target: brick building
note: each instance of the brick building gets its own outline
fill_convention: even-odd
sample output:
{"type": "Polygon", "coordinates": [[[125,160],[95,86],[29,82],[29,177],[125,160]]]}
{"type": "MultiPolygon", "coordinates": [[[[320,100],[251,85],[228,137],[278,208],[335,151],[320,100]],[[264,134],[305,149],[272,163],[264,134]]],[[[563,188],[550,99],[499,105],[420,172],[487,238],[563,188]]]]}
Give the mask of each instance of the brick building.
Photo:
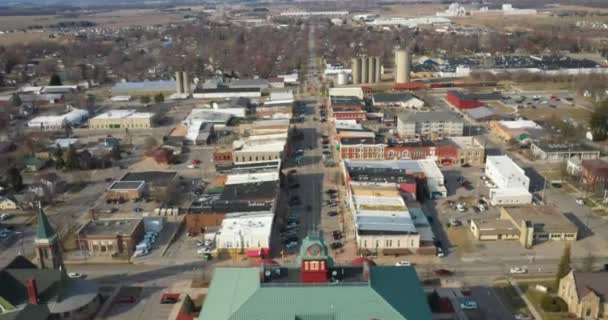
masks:
{"type": "Polygon", "coordinates": [[[586,188],[593,190],[598,189],[602,190],[606,188],[606,185],[608,181],[608,161],[598,159],[592,160],[583,160],[581,165],[582,169],[581,171],[582,181],[586,188]]]}
{"type": "Polygon", "coordinates": [[[476,99],[474,96],[468,95],[459,91],[451,90],[447,92],[446,97],[449,103],[455,107],[462,110],[465,109],[471,109],[483,106],[484,104],[476,99]]]}
{"type": "Polygon", "coordinates": [[[105,220],[92,220],[85,224],[77,231],[78,239],[77,245],[81,250],[85,250],[92,255],[105,255],[110,256],[119,255],[130,256],[134,253],[136,244],[143,238],[145,232],[143,219],[107,219],[105,220]]]}

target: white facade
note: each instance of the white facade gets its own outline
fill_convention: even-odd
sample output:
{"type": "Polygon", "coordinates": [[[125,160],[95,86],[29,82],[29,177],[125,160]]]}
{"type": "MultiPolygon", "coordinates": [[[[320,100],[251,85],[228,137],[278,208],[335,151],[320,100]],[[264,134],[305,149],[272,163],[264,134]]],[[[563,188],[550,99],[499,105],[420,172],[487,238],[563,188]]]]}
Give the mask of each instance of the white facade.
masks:
{"type": "Polygon", "coordinates": [[[532,194],[525,189],[521,188],[493,188],[489,190],[489,198],[492,205],[519,205],[530,204],[532,201],[532,194]]]}
{"type": "Polygon", "coordinates": [[[217,249],[264,249],[269,248],[274,215],[271,213],[234,213],[226,216],[222,222],[221,228],[216,234],[216,245],[217,249]]]}
{"type": "Polygon", "coordinates": [[[490,189],[490,202],[494,205],[505,205],[528,204],[532,202],[532,196],[529,190],[530,179],[520,167],[514,163],[512,159],[505,155],[500,156],[488,156],[486,159],[485,174],[497,187],[490,189]]]}
{"type": "Polygon", "coordinates": [[[240,97],[251,98],[257,98],[261,97],[261,91],[225,91],[221,92],[205,92],[193,93],[193,99],[217,99],[236,98],[240,97]]]}
{"type": "Polygon", "coordinates": [[[523,188],[527,190],[529,189],[530,179],[526,175],[523,169],[513,162],[511,158],[505,155],[499,156],[488,156],[486,159],[485,173],[498,188],[523,188]]]}
{"type": "Polygon", "coordinates": [[[52,116],[40,116],[35,118],[31,120],[27,124],[29,128],[45,130],[59,130],[63,129],[66,125],[75,126],[79,125],[86,120],[89,114],[88,111],[79,109],[73,109],[67,113],[62,115],[52,116]]]}
{"type": "Polygon", "coordinates": [[[330,88],[329,91],[329,96],[344,96],[351,97],[353,96],[362,99],[364,98],[363,91],[360,87],[340,87],[338,88],[330,88]]]}

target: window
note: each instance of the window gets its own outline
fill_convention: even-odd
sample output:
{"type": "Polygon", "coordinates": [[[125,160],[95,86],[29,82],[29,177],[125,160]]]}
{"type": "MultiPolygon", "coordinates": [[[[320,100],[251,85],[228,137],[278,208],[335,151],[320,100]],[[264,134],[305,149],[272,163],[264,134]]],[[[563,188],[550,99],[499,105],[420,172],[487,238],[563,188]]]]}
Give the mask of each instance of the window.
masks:
{"type": "Polygon", "coordinates": [[[386,247],[391,247],[392,245],[392,240],[386,240],[386,247]]]}
{"type": "Polygon", "coordinates": [[[590,317],[591,315],[591,309],[587,309],[585,315],[587,316],[585,317],[590,317]]]}
{"type": "Polygon", "coordinates": [[[367,240],[364,240],[363,243],[363,247],[365,248],[369,247],[367,245],[367,240]]]}
{"type": "Polygon", "coordinates": [[[400,247],[400,240],[397,240],[397,247],[400,247]]]}

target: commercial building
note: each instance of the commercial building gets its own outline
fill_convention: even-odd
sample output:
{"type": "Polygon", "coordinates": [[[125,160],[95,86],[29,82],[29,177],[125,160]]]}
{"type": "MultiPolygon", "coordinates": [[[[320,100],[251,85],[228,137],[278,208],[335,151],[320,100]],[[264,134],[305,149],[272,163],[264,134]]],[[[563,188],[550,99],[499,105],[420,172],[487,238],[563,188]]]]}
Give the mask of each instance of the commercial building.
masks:
{"type": "Polygon", "coordinates": [[[68,112],[61,115],[43,116],[36,117],[30,120],[27,124],[28,128],[34,129],[38,129],[47,131],[60,130],[64,129],[66,126],[73,127],[78,127],[85,122],[89,115],[88,111],[79,109],[73,109],[68,112]]]}
{"type": "Polygon", "coordinates": [[[449,90],[446,94],[446,98],[449,103],[456,108],[461,110],[472,109],[484,106],[484,101],[490,101],[499,100],[503,97],[501,94],[496,92],[484,93],[466,93],[461,91],[455,90],[449,90]]]}
{"type": "MultiPolygon", "coordinates": [[[[367,182],[374,182],[374,179],[380,179],[377,182],[389,183],[399,187],[409,193],[413,193],[417,199],[428,198],[433,199],[447,196],[447,190],[444,184],[444,177],[434,161],[426,159],[424,160],[405,160],[359,161],[347,160],[343,160],[344,168],[343,173],[346,185],[358,179],[363,179],[367,182]],[[407,187],[401,184],[408,180],[408,186],[413,181],[415,188],[411,190],[411,186],[407,187]],[[413,176],[415,180],[411,180],[413,176]]],[[[347,188],[347,200],[351,197],[349,188],[347,188]]]]}
{"type": "Polygon", "coordinates": [[[518,227],[508,220],[494,219],[471,219],[469,226],[469,228],[475,238],[480,241],[516,240],[519,240],[521,235],[518,227]]]}
{"type": "Polygon", "coordinates": [[[482,165],[485,161],[485,147],[479,140],[479,139],[473,136],[467,137],[469,136],[458,137],[452,136],[447,139],[457,146],[458,150],[458,158],[457,163],[461,164],[468,164],[474,166],[482,165]]]}
{"type": "Polygon", "coordinates": [[[375,107],[395,107],[412,109],[419,110],[423,108],[426,102],[411,94],[405,93],[397,93],[393,94],[389,93],[381,93],[379,94],[374,94],[372,97],[372,102],[375,107]]]}
{"type": "Polygon", "coordinates": [[[568,274],[561,279],[559,284],[558,293],[559,297],[563,299],[568,306],[568,312],[580,319],[605,319],[608,315],[608,272],[604,271],[588,272],[582,272],[571,270],[568,274]]]}
{"type": "Polygon", "coordinates": [[[329,255],[327,246],[317,233],[304,238],[294,266],[282,266],[272,260],[262,260],[257,267],[243,268],[215,268],[213,279],[199,316],[200,320],[210,319],[221,320],[255,318],[269,320],[296,319],[354,319],[431,320],[432,316],[426,297],[413,267],[377,266],[371,260],[359,259],[350,264],[338,265],[329,255]]]}
{"type": "Polygon", "coordinates": [[[333,88],[329,88],[329,95],[332,101],[334,97],[355,97],[359,99],[363,99],[364,95],[363,91],[361,87],[337,87],[333,88]]]}
{"type": "Polygon", "coordinates": [[[115,181],[106,189],[106,199],[111,200],[120,200],[131,201],[141,199],[143,198],[147,191],[145,181],[115,181]]]}
{"type": "Polygon", "coordinates": [[[257,89],[262,90],[267,89],[271,86],[270,85],[269,81],[265,79],[238,79],[226,83],[228,87],[228,88],[235,89],[257,89]]]}
{"type": "Polygon", "coordinates": [[[514,163],[512,159],[505,155],[499,156],[490,156],[486,157],[485,175],[497,186],[490,189],[489,196],[490,202],[494,205],[507,205],[530,204],[532,200],[532,196],[529,191],[530,179],[520,167],[514,163]]]}
{"type": "Polygon", "coordinates": [[[470,109],[465,109],[463,110],[467,117],[475,121],[480,122],[496,121],[505,120],[512,120],[512,117],[501,111],[491,108],[484,106],[480,106],[482,107],[478,107],[470,109]]]}
{"type": "MultiPolygon", "coordinates": [[[[354,183],[350,185],[352,193],[352,200],[355,235],[358,251],[364,255],[376,254],[391,255],[403,255],[415,253],[420,245],[420,236],[416,228],[398,188],[390,185],[369,187],[354,183]]],[[[411,184],[416,185],[412,178],[411,184]]]]}
{"type": "Polygon", "coordinates": [[[274,213],[276,205],[276,201],[279,185],[278,167],[277,170],[258,173],[252,173],[234,174],[226,176],[209,186],[204,194],[193,202],[186,217],[186,225],[188,232],[195,234],[209,229],[218,228],[226,216],[233,213],[247,213],[251,214],[274,213]]]}
{"type": "Polygon", "coordinates": [[[581,166],[581,181],[585,188],[589,190],[605,190],[608,180],[608,161],[599,159],[592,160],[583,160],[581,166]]]}
{"type": "Polygon", "coordinates": [[[532,143],[530,147],[530,151],[535,158],[539,160],[550,161],[565,161],[572,158],[576,158],[583,160],[598,159],[600,156],[600,151],[586,146],[580,143],[576,144],[554,143],[542,143],[532,143]]]}
{"type": "Polygon", "coordinates": [[[157,81],[129,82],[120,82],[115,84],[111,89],[113,95],[149,95],[161,93],[166,94],[175,93],[177,85],[177,81],[173,80],[159,80],[157,81]]]}
{"type": "Polygon", "coordinates": [[[492,133],[504,141],[508,141],[515,140],[519,142],[523,142],[527,140],[533,140],[542,138],[545,134],[545,130],[539,125],[533,121],[529,120],[523,120],[514,120],[490,121],[488,127],[492,133]]]}
{"type": "Polygon", "coordinates": [[[219,88],[205,89],[196,89],[193,94],[193,98],[198,99],[214,99],[237,98],[241,97],[248,98],[260,98],[262,94],[261,89],[257,88],[240,88],[218,87],[219,88]]]}
{"type": "Polygon", "coordinates": [[[531,205],[511,207],[500,207],[500,219],[508,220],[519,229],[520,233],[519,241],[525,248],[529,248],[538,243],[549,241],[575,241],[578,237],[578,227],[573,223],[562,213],[556,207],[548,205],[533,206],[531,205]]]}
{"type": "Polygon", "coordinates": [[[141,129],[153,127],[156,118],[154,113],[144,112],[138,112],[135,110],[132,109],[128,110],[112,110],[101,114],[89,120],[89,129],[141,129]]]}
{"type": "Polygon", "coordinates": [[[270,241],[274,218],[274,213],[234,213],[226,215],[222,222],[221,228],[216,232],[215,239],[216,247],[220,255],[224,253],[231,255],[236,255],[245,254],[250,257],[266,256],[269,252],[270,248],[270,241]]]}
{"type": "Polygon", "coordinates": [[[91,220],[81,227],[77,232],[77,244],[80,249],[88,252],[88,254],[98,256],[121,256],[130,257],[135,251],[135,246],[143,237],[145,232],[143,219],[101,219],[99,220],[91,220]]]}
{"type": "Polygon", "coordinates": [[[462,136],[464,131],[464,122],[457,114],[449,112],[440,111],[432,112],[408,112],[399,114],[397,128],[399,136],[403,139],[408,138],[424,138],[434,140],[451,136],[462,136]]]}

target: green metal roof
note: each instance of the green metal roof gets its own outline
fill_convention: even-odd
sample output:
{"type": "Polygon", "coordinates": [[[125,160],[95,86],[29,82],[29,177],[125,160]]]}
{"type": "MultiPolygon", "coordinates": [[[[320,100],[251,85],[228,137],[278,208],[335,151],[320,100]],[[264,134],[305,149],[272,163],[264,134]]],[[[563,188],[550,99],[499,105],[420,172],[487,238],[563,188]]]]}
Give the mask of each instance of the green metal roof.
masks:
{"type": "Polygon", "coordinates": [[[37,215],[37,222],[36,239],[50,239],[54,237],[55,236],[55,232],[50,223],[48,220],[48,218],[40,206],[37,215]]]}
{"type": "Polygon", "coordinates": [[[370,283],[350,283],[337,285],[325,284],[316,285],[304,284],[271,284],[259,285],[259,268],[217,268],[202,310],[199,320],[328,320],[363,320],[376,319],[407,320],[431,320],[431,313],[414,268],[410,267],[394,267],[371,267],[370,283]]]}

